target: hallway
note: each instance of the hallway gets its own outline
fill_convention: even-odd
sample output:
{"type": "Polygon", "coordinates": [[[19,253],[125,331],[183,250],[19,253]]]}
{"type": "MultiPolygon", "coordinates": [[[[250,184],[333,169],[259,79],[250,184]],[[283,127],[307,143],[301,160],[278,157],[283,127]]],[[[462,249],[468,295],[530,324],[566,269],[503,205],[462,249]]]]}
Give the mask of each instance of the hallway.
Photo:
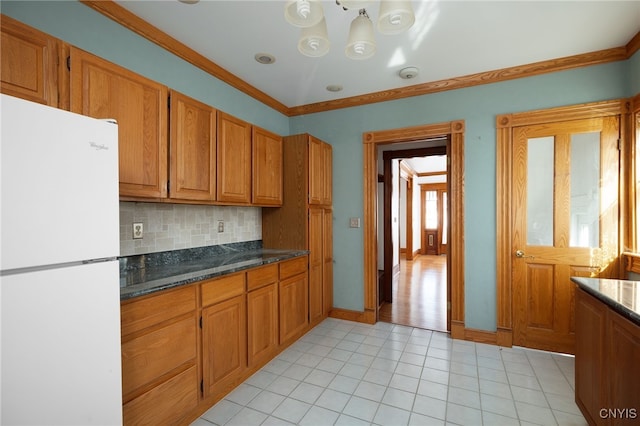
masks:
{"type": "Polygon", "coordinates": [[[447,331],[446,316],[447,256],[439,256],[421,255],[416,257],[411,261],[407,261],[402,255],[400,261],[400,273],[394,277],[393,290],[393,304],[384,303],[379,310],[379,321],[437,331],[447,331]]]}

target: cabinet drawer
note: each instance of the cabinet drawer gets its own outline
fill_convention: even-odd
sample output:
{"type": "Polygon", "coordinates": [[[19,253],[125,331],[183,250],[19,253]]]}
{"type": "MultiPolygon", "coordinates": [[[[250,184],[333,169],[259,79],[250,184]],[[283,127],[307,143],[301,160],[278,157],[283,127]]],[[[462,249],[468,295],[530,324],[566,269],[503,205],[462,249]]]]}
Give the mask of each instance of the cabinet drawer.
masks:
{"type": "Polygon", "coordinates": [[[121,304],[121,334],[124,336],[189,312],[196,310],[196,299],[195,286],[190,286],[173,291],[168,291],[161,294],[139,300],[134,299],[130,301],[126,301],[121,304]]]}
{"type": "Polygon", "coordinates": [[[247,290],[250,291],[256,289],[265,285],[277,282],[278,278],[278,264],[272,264],[247,271],[247,290]]]}
{"type": "Polygon", "coordinates": [[[189,316],[164,327],[122,343],[122,363],[123,395],[125,399],[129,393],[156,380],[163,375],[190,361],[195,364],[196,354],[196,334],[197,328],[195,316],[189,316]]]}
{"type": "Polygon", "coordinates": [[[243,294],[245,290],[245,273],[238,273],[232,275],[203,282],[201,285],[202,306],[208,306],[231,298],[243,294]]]}
{"type": "Polygon", "coordinates": [[[280,280],[288,278],[307,271],[308,263],[307,257],[305,256],[291,260],[285,261],[280,263],[279,276],[280,280]]]}
{"type": "Polygon", "coordinates": [[[123,406],[123,413],[124,425],[159,425],[178,424],[181,417],[196,407],[198,403],[198,382],[196,366],[193,366],[160,385],[141,395],[123,406]]]}

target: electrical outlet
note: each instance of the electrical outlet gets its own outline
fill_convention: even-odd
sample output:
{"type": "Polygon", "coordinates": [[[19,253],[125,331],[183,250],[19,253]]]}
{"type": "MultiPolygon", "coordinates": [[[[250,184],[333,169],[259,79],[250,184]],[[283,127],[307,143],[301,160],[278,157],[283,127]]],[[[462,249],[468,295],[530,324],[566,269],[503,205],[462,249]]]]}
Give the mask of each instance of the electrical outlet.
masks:
{"type": "Polygon", "coordinates": [[[224,221],[218,221],[218,233],[223,233],[224,231],[224,221]]]}
{"type": "Polygon", "coordinates": [[[132,232],[133,230],[133,239],[142,239],[143,237],[143,223],[133,223],[132,232]]]}
{"type": "Polygon", "coordinates": [[[350,225],[348,225],[352,228],[360,228],[360,218],[356,217],[352,217],[351,219],[350,217],[350,225]]]}

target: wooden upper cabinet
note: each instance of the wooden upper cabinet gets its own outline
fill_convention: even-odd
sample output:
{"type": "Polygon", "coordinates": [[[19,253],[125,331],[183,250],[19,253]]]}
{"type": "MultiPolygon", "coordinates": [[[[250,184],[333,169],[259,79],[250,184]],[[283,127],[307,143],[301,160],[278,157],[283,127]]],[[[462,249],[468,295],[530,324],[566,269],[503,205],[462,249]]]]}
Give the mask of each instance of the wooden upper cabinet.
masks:
{"type": "Polygon", "coordinates": [[[170,147],[169,166],[170,174],[169,198],[187,200],[214,201],[216,194],[216,110],[209,106],[175,91],[171,91],[170,114],[170,147]]]}
{"type": "Polygon", "coordinates": [[[112,118],[117,120],[119,136],[119,159],[120,197],[167,198],[167,110],[168,91],[167,87],[79,49],[71,47],[70,57],[71,91],[71,111],[96,118],[112,118]]]}
{"type": "Polygon", "coordinates": [[[0,92],[13,96],[55,107],[60,107],[58,95],[58,70],[59,58],[62,43],[56,39],[4,15],[0,15],[1,45],[0,49],[1,79],[0,92]]]}
{"type": "Polygon", "coordinates": [[[309,204],[322,204],[324,197],[324,159],[323,142],[313,137],[309,137],[309,204]]]}
{"type": "Polygon", "coordinates": [[[332,205],[332,145],[323,142],[323,179],[322,204],[326,206],[332,205]]]}
{"type": "Polygon", "coordinates": [[[223,112],[219,111],[217,118],[217,201],[241,204],[249,204],[251,200],[251,128],[250,124],[223,112]]]}
{"type": "Polygon", "coordinates": [[[270,206],[278,206],[282,205],[283,199],[283,146],[282,137],[278,135],[254,126],[252,133],[252,203],[257,205],[270,206]]]}
{"type": "Polygon", "coordinates": [[[332,204],[332,146],[314,137],[309,136],[309,204],[316,205],[324,205],[328,206],[332,204]]]}

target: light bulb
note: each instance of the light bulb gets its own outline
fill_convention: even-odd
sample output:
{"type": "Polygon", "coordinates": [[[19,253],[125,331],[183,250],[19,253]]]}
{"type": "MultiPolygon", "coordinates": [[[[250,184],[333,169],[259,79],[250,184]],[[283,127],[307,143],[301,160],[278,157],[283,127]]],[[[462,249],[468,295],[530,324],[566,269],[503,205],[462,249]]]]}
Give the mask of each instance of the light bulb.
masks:
{"type": "Polygon", "coordinates": [[[310,11],[311,8],[308,0],[298,0],[296,6],[297,15],[306,20],[309,15],[310,11]]]}

